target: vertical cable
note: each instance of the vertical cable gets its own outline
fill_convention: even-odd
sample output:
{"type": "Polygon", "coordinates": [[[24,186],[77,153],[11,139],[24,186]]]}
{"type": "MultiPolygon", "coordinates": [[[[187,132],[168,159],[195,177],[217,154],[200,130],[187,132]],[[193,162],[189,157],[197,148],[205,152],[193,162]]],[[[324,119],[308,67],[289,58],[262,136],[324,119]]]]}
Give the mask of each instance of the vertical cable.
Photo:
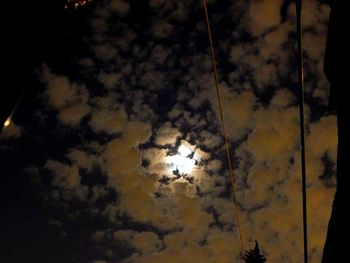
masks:
{"type": "Polygon", "coordinates": [[[298,90],[299,104],[300,126],[301,153],[302,190],[302,197],[303,219],[303,236],[304,258],[304,263],[308,263],[308,248],[307,225],[307,200],[306,177],[306,171],[305,150],[304,117],[304,80],[303,57],[302,34],[302,19],[301,15],[302,5],[302,0],[296,0],[297,27],[297,46],[298,76],[298,84],[299,88],[298,90]]]}
{"type": "Polygon", "coordinates": [[[236,218],[238,229],[241,247],[241,256],[244,256],[244,250],[242,230],[241,228],[239,212],[238,203],[235,190],[235,177],[234,179],[232,164],[230,154],[229,144],[226,130],[222,103],[220,91],[219,86],[217,69],[215,55],[213,45],[212,37],[210,27],[209,18],[207,9],[206,0],[202,0],[204,10],[206,19],[206,24],[207,28],[210,47],[211,56],[213,71],[215,82],[216,93],[219,106],[220,113],[220,117],[225,146],[227,162],[228,162],[228,166],[231,182],[231,186],[235,212],[236,212],[236,218]]]}

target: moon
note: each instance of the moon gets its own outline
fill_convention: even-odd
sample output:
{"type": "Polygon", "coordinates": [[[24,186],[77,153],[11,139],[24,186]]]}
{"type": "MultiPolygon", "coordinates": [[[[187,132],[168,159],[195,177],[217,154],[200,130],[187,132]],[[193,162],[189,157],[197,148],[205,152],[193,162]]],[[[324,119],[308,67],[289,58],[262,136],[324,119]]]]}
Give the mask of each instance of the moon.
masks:
{"type": "Polygon", "coordinates": [[[182,145],[180,145],[177,150],[177,152],[175,155],[167,156],[166,158],[166,162],[169,168],[172,172],[176,171],[180,174],[182,175],[186,175],[190,174],[195,167],[196,165],[196,161],[194,156],[195,152],[191,150],[188,146],[182,145]]]}

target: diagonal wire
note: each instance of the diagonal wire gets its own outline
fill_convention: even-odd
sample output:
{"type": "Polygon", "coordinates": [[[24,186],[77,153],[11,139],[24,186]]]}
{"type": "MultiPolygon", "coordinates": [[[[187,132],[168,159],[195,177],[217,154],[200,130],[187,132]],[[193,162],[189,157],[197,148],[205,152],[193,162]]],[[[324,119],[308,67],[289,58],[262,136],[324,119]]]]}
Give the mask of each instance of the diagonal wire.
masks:
{"type": "Polygon", "coordinates": [[[304,80],[303,57],[302,34],[302,20],[301,16],[302,4],[302,0],[296,0],[297,27],[297,41],[298,45],[297,49],[298,71],[298,84],[299,88],[298,90],[299,104],[300,126],[301,152],[301,161],[302,183],[302,197],[303,219],[303,237],[304,259],[304,263],[308,263],[308,247],[307,224],[307,198],[306,175],[305,147],[305,143],[304,122],[304,80]]]}
{"type": "Polygon", "coordinates": [[[236,214],[236,219],[238,228],[241,247],[241,254],[243,258],[244,252],[243,237],[240,220],[238,204],[235,188],[235,179],[233,174],[232,163],[230,155],[230,150],[227,133],[226,131],[225,124],[222,101],[219,86],[217,69],[214,49],[213,46],[212,36],[210,26],[206,0],[202,0],[202,4],[204,9],[209,40],[211,56],[213,71],[215,82],[216,93],[219,106],[222,131],[224,138],[225,147],[226,151],[226,157],[227,159],[231,183],[232,194],[234,203],[234,207],[236,214]]]}

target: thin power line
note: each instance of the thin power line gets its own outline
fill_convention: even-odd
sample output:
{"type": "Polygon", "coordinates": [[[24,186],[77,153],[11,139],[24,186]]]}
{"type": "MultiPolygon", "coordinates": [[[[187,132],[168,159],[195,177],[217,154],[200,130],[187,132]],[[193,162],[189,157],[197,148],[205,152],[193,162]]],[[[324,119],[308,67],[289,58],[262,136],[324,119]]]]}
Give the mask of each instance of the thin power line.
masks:
{"type": "Polygon", "coordinates": [[[297,54],[298,66],[298,84],[299,88],[298,90],[299,104],[300,126],[301,153],[301,161],[302,183],[302,196],[303,218],[303,234],[304,256],[304,263],[308,263],[308,247],[307,224],[307,199],[306,176],[306,171],[305,150],[304,117],[304,80],[303,57],[302,34],[302,19],[301,15],[302,5],[302,0],[297,0],[296,3],[297,25],[297,34],[298,50],[297,54]]]}
{"type": "Polygon", "coordinates": [[[240,221],[239,211],[237,199],[235,189],[235,179],[233,173],[232,164],[230,154],[230,150],[228,140],[227,132],[226,132],[224,116],[222,103],[220,91],[219,86],[217,69],[215,56],[214,51],[212,38],[207,7],[206,0],[202,0],[202,2],[204,9],[206,20],[206,24],[208,32],[208,35],[210,46],[211,57],[214,76],[215,81],[215,85],[218,103],[219,104],[220,116],[221,123],[223,136],[224,136],[224,140],[229,171],[231,181],[232,191],[233,198],[236,215],[236,219],[238,228],[241,247],[242,258],[244,254],[243,236],[240,221]]]}

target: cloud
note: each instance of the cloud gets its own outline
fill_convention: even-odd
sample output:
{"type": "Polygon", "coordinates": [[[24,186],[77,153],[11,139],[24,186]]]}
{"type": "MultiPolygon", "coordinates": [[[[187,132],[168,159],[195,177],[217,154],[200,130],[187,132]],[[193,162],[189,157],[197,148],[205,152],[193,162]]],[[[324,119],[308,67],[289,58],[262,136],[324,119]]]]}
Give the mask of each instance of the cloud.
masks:
{"type": "Polygon", "coordinates": [[[137,120],[146,122],[150,122],[152,123],[156,121],[158,117],[154,112],[152,108],[151,109],[152,106],[147,103],[145,103],[145,94],[142,93],[144,92],[135,92],[131,97],[132,103],[133,101],[132,108],[132,112],[133,112],[130,117],[133,120],[137,120]]]}
{"type": "Polygon", "coordinates": [[[169,36],[173,31],[174,26],[170,24],[165,22],[159,22],[154,24],[152,28],[153,33],[155,37],[161,38],[165,38],[169,36]]]}
{"type": "Polygon", "coordinates": [[[52,185],[59,188],[62,192],[63,199],[67,201],[76,198],[83,201],[86,201],[88,192],[88,187],[81,185],[81,177],[79,172],[79,168],[75,165],[71,166],[57,161],[49,160],[45,164],[44,168],[52,172],[53,177],[52,180],[52,185]]]}
{"type": "Polygon", "coordinates": [[[271,100],[270,104],[272,107],[281,108],[287,108],[291,106],[295,103],[296,99],[292,93],[289,90],[285,89],[279,89],[281,90],[277,90],[274,96],[271,100]]]}
{"type": "Polygon", "coordinates": [[[249,23],[250,27],[250,31],[253,36],[257,36],[268,31],[270,29],[279,24],[281,20],[280,9],[282,4],[281,0],[275,1],[277,0],[251,0],[248,11],[250,20],[249,23]]]}
{"type": "Polygon", "coordinates": [[[165,46],[157,45],[153,48],[151,55],[151,59],[153,63],[154,62],[157,65],[162,65],[164,64],[166,60],[169,55],[170,51],[169,49],[164,47],[165,46]]]}
{"type": "Polygon", "coordinates": [[[161,221],[161,216],[155,208],[156,207],[156,203],[152,195],[155,190],[157,181],[155,177],[151,175],[145,175],[140,172],[139,168],[141,164],[141,155],[138,149],[136,148],[138,144],[142,142],[150,136],[149,128],[146,124],[130,122],[125,128],[122,137],[112,140],[108,142],[102,155],[105,162],[104,168],[108,179],[108,185],[120,194],[120,202],[118,205],[118,209],[120,213],[128,215],[138,221],[147,223],[154,223],[151,221],[161,221]]]}
{"type": "Polygon", "coordinates": [[[255,112],[257,122],[252,132],[247,140],[248,147],[254,158],[260,161],[264,161],[269,164],[276,161],[280,163],[283,159],[283,163],[287,164],[289,156],[295,149],[299,139],[298,135],[299,131],[298,118],[298,107],[292,107],[285,110],[265,109],[255,112]]]}
{"type": "Polygon", "coordinates": [[[116,12],[119,16],[123,16],[127,15],[130,9],[130,5],[125,1],[119,0],[114,0],[110,2],[110,5],[112,12],[116,12]]]}
{"type": "Polygon", "coordinates": [[[171,127],[171,123],[165,123],[165,125],[158,130],[155,141],[156,144],[160,145],[175,144],[175,143],[177,139],[181,134],[176,128],[171,127]]]}
{"type": "Polygon", "coordinates": [[[93,109],[91,113],[91,117],[90,124],[94,131],[99,132],[104,132],[108,133],[113,134],[121,132],[126,124],[127,120],[127,116],[123,108],[119,108],[121,109],[93,109]]]}
{"type": "MultiPolygon", "coordinates": [[[[308,163],[310,164],[308,168],[308,182],[313,185],[321,184],[322,182],[317,179],[323,176],[326,166],[324,158],[328,158],[333,164],[336,164],[337,150],[335,146],[337,143],[336,116],[324,116],[317,122],[310,124],[310,132],[306,139],[307,146],[306,150],[307,158],[308,163]]],[[[334,172],[334,166],[333,168],[333,173],[334,172]]]]}
{"type": "Polygon", "coordinates": [[[198,139],[201,145],[203,145],[208,148],[215,148],[222,144],[222,140],[221,136],[219,136],[208,131],[204,130],[202,130],[199,135],[199,139],[198,139]]]}
{"type": "Polygon", "coordinates": [[[141,232],[134,236],[132,240],[132,244],[140,254],[149,254],[158,251],[162,248],[162,242],[156,234],[152,232],[141,232]]]}
{"type": "Polygon", "coordinates": [[[100,157],[97,155],[89,153],[88,152],[78,148],[71,148],[73,149],[69,149],[67,154],[66,155],[71,162],[75,164],[80,168],[90,171],[94,166],[95,165],[101,165],[102,161],[100,157]]]}
{"type": "Polygon", "coordinates": [[[326,43],[326,35],[328,23],[328,19],[330,10],[328,5],[324,4],[322,5],[318,5],[317,1],[309,1],[306,5],[304,9],[306,20],[304,23],[304,39],[305,61],[307,66],[306,91],[310,93],[315,97],[321,100],[324,105],[328,104],[329,90],[329,85],[324,74],[320,74],[323,70],[324,63],[322,58],[324,58],[326,43]]]}
{"type": "Polygon", "coordinates": [[[90,107],[87,105],[82,103],[80,104],[76,104],[65,108],[59,112],[59,120],[64,124],[73,126],[79,124],[83,117],[87,115],[90,111],[90,107]]]}
{"type": "Polygon", "coordinates": [[[85,102],[85,104],[89,97],[88,92],[84,86],[79,86],[75,83],[71,83],[67,76],[53,74],[45,64],[42,68],[43,74],[43,81],[47,84],[47,88],[45,94],[48,99],[48,104],[57,110],[62,109],[78,102],[85,102]]]}
{"type": "Polygon", "coordinates": [[[232,259],[235,259],[234,253],[237,252],[232,244],[234,244],[238,241],[234,238],[234,233],[224,232],[218,229],[210,229],[205,234],[205,236],[189,235],[189,233],[177,232],[166,235],[163,240],[165,248],[163,250],[148,254],[135,254],[124,262],[157,262],[161,261],[172,262],[227,262],[232,262],[232,259]],[[205,240],[204,245],[200,245],[200,241],[204,238],[205,240]]]}
{"type": "MultiPolygon", "coordinates": [[[[127,18],[134,12],[126,1],[110,1],[99,3],[91,22],[93,35],[89,39],[91,56],[77,61],[91,72],[91,83],[79,84],[65,76],[53,73],[44,65],[41,76],[46,85],[47,105],[57,114],[59,123],[70,126],[76,133],[82,120],[88,125],[86,138],[67,149],[63,156],[47,159],[39,174],[51,178],[50,192],[62,206],[74,209],[73,202],[76,198],[90,208],[90,214],[108,221],[104,225],[97,225],[91,239],[97,247],[103,247],[104,253],[94,262],[235,262],[239,260],[240,246],[227,169],[220,122],[220,116],[207,47],[202,45],[203,22],[193,22],[193,2],[154,0],[149,2],[150,23],[141,34],[135,25],[129,25],[127,18]],[[94,185],[87,178],[98,168],[104,180],[94,185]],[[184,173],[178,172],[182,159],[193,165],[192,171],[184,173]],[[178,156],[181,145],[189,148],[188,156],[178,156]],[[187,19],[192,22],[191,30],[186,29],[187,19]],[[167,42],[181,37],[181,43],[167,42]],[[163,102],[166,110],[158,109],[163,102]],[[105,198],[112,193],[115,198],[105,198]],[[104,197],[105,203],[99,206],[104,197]]],[[[227,43],[217,47],[220,85],[227,131],[229,135],[245,248],[253,247],[256,238],[270,262],[300,262],[302,257],[299,115],[295,93],[295,80],[294,41],[291,37],[294,27],[292,5],[284,18],[281,12],[282,1],[264,0],[244,2],[227,9],[239,17],[229,18],[213,8],[218,2],[212,2],[213,21],[229,26],[232,19],[241,21],[233,29],[214,29],[218,43],[227,43]]],[[[313,117],[314,105],[306,105],[307,133],[307,157],[310,253],[310,261],[319,263],[334,189],[324,176],[334,177],[334,167],[328,172],[326,160],[334,165],[336,158],[336,124],[333,116],[313,117]]],[[[325,31],[324,23],[328,10],[309,0],[304,9],[310,15],[305,23],[305,49],[310,70],[305,82],[315,78],[320,87],[313,90],[309,87],[306,96],[325,98],[325,87],[321,76],[322,48],[325,31]]]]}
{"type": "Polygon", "coordinates": [[[162,17],[166,19],[167,20],[184,21],[187,17],[188,19],[189,11],[189,7],[191,3],[187,1],[169,2],[170,1],[160,0],[151,0],[149,4],[152,9],[158,12],[158,17],[162,17]]]}
{"type": "Polygon", "coordinates": [[[71,83],[69,79],[65,76],[59,75],[52,73],[48,67],[45,64],[42,68],[43,73],[42,75],[42,79],[46,84],[46,89],[44,94],[48,100],[48,105],[58,112],[58,117],[62,124],[68,125],[75,126],[80,123],[83,117],[89,114],[90,108],[87,104],[89,97],[89,93],[84,85],[79,85],[75,83],[71,83]]]}
{"type": "Polygon", "coordinates": [[[121,77],[120,74],[106,73],[100,73],[98,76],[98,80],[103,84],[104,84],[105,87],[109,89],[115,88],[115,86],[118,82],[121,77]]]}
{"type": "Polygon", "coordinates": [[[109,44],[99,44],[94,47],[94,49],[96,57],[102,60],[107,62],[117,58],[118,53],[118,50],[113,46],[109,44]]]}

